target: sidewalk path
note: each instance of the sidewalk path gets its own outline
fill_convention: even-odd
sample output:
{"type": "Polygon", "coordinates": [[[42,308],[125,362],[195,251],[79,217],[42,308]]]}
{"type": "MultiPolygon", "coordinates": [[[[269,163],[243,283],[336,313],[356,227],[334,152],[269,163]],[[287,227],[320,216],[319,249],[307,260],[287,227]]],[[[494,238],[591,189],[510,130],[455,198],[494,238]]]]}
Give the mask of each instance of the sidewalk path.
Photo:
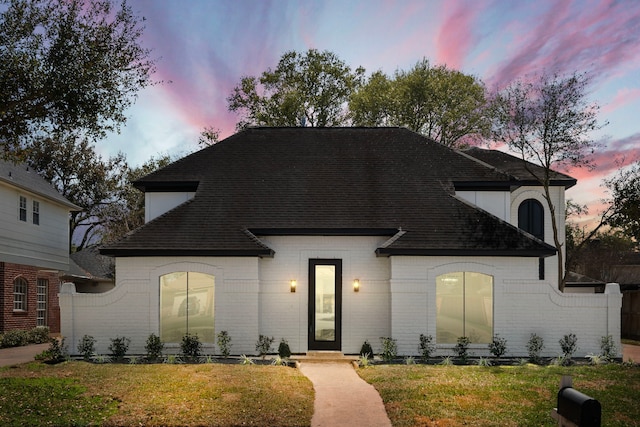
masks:
{"type": "Polygon", "coordinates": [[[367,383],[359,377],[350,363],[302,363],[300,367],[301,372],[311,380],[315,389],[314,412],[311,423],[311,427],[357,426],[378,427],[391,427],[391,423],[385,410],[384,405],[380,396],[373,386],[367,383]]]}
{"type": "Polygon", "coordinates": [[[44,344],[34,344],[26,346],[6,348],[0,350],[0,367],[5,366],[10,366],[34,361],[34,357],[38,354],[48,349],[50,344],[46,343],[44,344]]]}
{"type": "Polygon", "coordinates": [[[631,360],[636,363],[640,363],[640,346],[626,344],[622,344],[623,352],[623,362],[627,362],[627,361],[631,360]]]}

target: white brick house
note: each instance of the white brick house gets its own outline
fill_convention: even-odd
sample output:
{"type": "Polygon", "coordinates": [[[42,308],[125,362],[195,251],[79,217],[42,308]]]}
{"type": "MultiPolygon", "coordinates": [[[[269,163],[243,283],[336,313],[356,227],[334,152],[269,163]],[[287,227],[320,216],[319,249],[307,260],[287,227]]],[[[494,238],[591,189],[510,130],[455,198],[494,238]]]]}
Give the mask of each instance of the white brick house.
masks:
{"type": "MultiPolygon", "coordinates": [[[[612,335],[619,348],[621,295],[614,284],[603,294],[571,294],[558,292],[555,248],[548,243],[553,241],[549,213],[540,188],[525,173],[522,161],[504,153],[477,149],[457,152],[403,128],[250,128],[137,181],[136,186],[145,192],[147,224],[102,252],[116,258],[116,287],[106,294],[76,294],[72,284],[64,285],[61,296],[62,332],[74,345],[85,333],[96,337],[99,352],[107,352],[110,338],[123,335],[132,339],[131,353],[143,353],[146,337],[155,332],[174,350],[185,333],[198,333],[208,353],[214,351],[215,335],[224,330],[231,336],[233,354],[253,354],[259,334],[287,339],[294,354],[318,348],[356,354],[366,339],[379,352],[381,336],[396,338],[400,355],[417,355],[420,334],[434,336],[440,355],[449,354],[458,337],[469,336],[475,355],[488,355],[487,345],[496,333],[507,339],[508,356],[524,356],[531,332],[545,338],[545,355],[554,356],[560,352],[558,340],[570,332],[578,336],[578,355],[600,352],[600,337],[612,335]]],[[[562,235],[564,191],[575,184],[574,179],[557,172],[551,182],[562,235]]]]}

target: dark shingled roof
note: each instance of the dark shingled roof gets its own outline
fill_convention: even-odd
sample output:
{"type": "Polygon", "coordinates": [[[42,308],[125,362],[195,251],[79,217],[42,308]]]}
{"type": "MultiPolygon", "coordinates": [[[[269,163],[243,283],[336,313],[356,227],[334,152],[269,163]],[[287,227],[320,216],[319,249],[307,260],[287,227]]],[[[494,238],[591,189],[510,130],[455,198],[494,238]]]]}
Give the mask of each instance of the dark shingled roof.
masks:
{"type": "MultiPolygon", "coordinates": [[[[490,150],[474,147],[462,151],[463,152],[505,173],[511,175],[522,183],[519,185],[539,185],[532,175],[533,173],[537,177],[544,177],[544,169],[540,166],[527,162],[522,159],[497,150],[490,150]]],[[[576,179],[562,173],[551,171],[550,178],[551,178],[550,185],[555,186],[563,186],[568,189],[577,183],[576,179]]]]}
{"type": "Polygon", "coordinates": [[[93,279],[105,281],[112,281],[115,277],[115,263],[112,257],[101,255],[98,248],[94,247],[89,247],[77,252],[70,254],[70,269],[66,272],[68,277],[75,277],[93,279]]]}
{"type": "Polygon", "coordinates": [[[36,173],[36,171],[21,163],[15,164],[9,161],[0,159],[0,182],[4,182],[35,194],[39,196],[56,202],[74,211],[82,209],[69,201],[64,197],[46,180],[36,173]]]}
{"type": "Polygon", "coordinates": [[[519,184],[517,176],[505,173],[411,131],[399,128],[251,128],[184,158],[135,182],[139,189],[149,192],[173,189],[197,190],[194,198],[148,223],[117,243],[102,249],[102,253],[120,256],[156,255],[202,255],[271,256],[274,252],[260,241],[260,235],[378,235],[391,237],[376,253],[380,255],[457,255],[546,256],[555,254],[555,249],[494,216],[454,196],[454,184],[460,182],[491,183],[508,189],[519,184]]]}

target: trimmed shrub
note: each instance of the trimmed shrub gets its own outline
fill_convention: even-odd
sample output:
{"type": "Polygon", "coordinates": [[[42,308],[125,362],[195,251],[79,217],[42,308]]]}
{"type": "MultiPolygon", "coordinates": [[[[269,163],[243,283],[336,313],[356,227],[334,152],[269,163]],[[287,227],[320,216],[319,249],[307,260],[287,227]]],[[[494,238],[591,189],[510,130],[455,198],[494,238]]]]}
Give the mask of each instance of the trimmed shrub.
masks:
{"type": "Polygon", "coordinates": [[[2,342],[0,343],[0,347],[4,348],[11,347],[15,347],[27,345],[29,341],[28,332],[24,330],[10,330],[6,331],[2,337],[2,342]]]}
{"type": "Polygon", "coordinates": [[[65,339],[59,340],[56,338],[51,338],[49,348],[36,356],[36,360],[40,360],[50,364],[54,364],[59,363],[65,361],[68,357],[68,352],[65,343],[65,339]]]}
{"type": "Polygon", "coordinates": [[[457,339],[457,343],[454,347],[454,351],[459,359],[464,363],[467,363],[469,355],[468,352],[468,348],[470,344],[470,338],[463,336],[457,339]]]}
{"type": "Polygon", "coordinates": [[[108,348],[111,353],[112,359],[116,361],[122,361],[124,358],[128,350],[130,342],[130,339],[126,337],[118,337],[110,339],[111,343],[108,348]]]}
{"type": "Polygon", "coordinates": [[[540,355],[544,347],[544,342],[543,338],[532,332],[528,341],[527,345],[527,349],[530,361],[534,363],[539,364],[541,360],[540,355]]]}
{"type": "Polygon", "coordinates": [[[563,336],[559,341],[560,346],[563,353],[562,360],[563,358],[563,365],[567,365],[572,363],[572,356],[577,349],[577,338],[575,334],[571,333],[563,336]]]}
{"type": "Polygon", "coordinates": [[[164,344],[158,336],[153,333],[148,336],[145,346],[146,356],[147,359],[153,361],[161,358],[164,347],[164,344]]]}
{"type": "Polygon", "coordinates": [[[432,354],[435,350],[435,345],[433,342],[433,337],[430,335],[425,336],[424,334],[420,334],[419,341],[419,350],[421,354],[423,359],[426,360],[430,358],[432,354]]]}
{"type": "Polygon", "coordinates": [[[614,343],[613,338],[611,335],[601,337],[600,346],[601,351],[600,355],[608,360],[614,359],[617,355],[617,348],[614,343]]]}
{"type": "Polygon", "coordinates": [[[361,356],[366,356],[370,358],[372,358],[374,354],[372,348],[370,344],[367,340],[365,340],[361,347],[359,354],[361,356]]]}
{"type": "Polygon", "coordinates": [[[396,340],[389,337],[381,337],[382,350],[381,357],[385,362],[389,362],[393,360],[397,355],[397,344],[396,340]]]}
{"type": "Polygon", "coordinates": [[[506,345],[507,339],[503,338],[496,334],[493,338],[492,342],[488,346],[491,353],[495,358],[500,358],[505,354],[507,349],[506,345]]]}
{"type": "Polygon", "coordinates": [[[225,358],[229,357],[231,349],[231,338],[227,331],[222,331],[217,334],[217,343],[220,350],[221,355],[225,358]]]}
{"type": "Polygon", "coordinates": [[[28,343],[39,344],[46,343],[50,341],[50,332],[49,327],[45,326],[39,326],[34,328],[28,332],[28,343]]]}
{"type": "Polygon", "coordinates": [[[280,358],[285,359],[290,358],[291,354],[290,348],[287,341],[283,338],[282,338],[278,348],[278,354],[280,358]]]}
{"type": "Polygon", "coordinates": [[[95,352],[95,345],[96,341],[93,337],[88,335],[84,335],[79,341],[77,346],[77,350],[79,354],[81,354],[84,360],[90,360],[95,352]]]}
{"type": "Polygon", "coordinates": [[[259,335],[259,339],[256,343],[256,350],[263,359],[266,355],[271,352],[271,347],[274,340],[274,337],[270,337],[263,335],[259,335]]]}
{"type": "Polygon", "coordinates": [[[184,357],[188,358],[197,359],[201,354],[202,344],[197,334],[193,335],[188,333],[183,336],[181,344],[181,350],[184,357]]]}

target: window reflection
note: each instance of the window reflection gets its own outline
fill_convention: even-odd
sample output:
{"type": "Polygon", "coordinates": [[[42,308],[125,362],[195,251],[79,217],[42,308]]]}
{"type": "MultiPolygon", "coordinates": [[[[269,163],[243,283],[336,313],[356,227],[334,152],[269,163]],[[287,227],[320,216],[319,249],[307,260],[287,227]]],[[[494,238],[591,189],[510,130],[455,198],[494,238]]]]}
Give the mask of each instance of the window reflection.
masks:
{"type": "Polygon", "coordinates": [[[215,339],[214,312],[214,301],[215,279],[213,275],[194,272],[175,272],[160,276],[160,337],[165,342],[181,342],[183,336],[188,334],[198,335],[201,342],[213,343],[215,339]]]}
{"type": "Polygon", "coordinates": [[[468,337],[472,343],[491,343],[493,335],[493,277],[482,273],[466,272],[458,272],[439,275],[436,280],[436,339],[438,343],[456,343],[458,338],[464,336],[468,337]]]}

